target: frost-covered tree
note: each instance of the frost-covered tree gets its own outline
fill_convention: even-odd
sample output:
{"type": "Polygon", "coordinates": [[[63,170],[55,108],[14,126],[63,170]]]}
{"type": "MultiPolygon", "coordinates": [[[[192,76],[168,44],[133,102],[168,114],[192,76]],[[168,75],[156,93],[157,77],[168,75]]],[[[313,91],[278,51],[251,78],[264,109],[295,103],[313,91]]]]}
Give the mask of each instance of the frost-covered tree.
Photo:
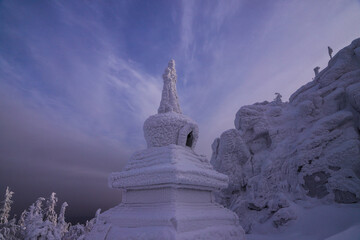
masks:
{"type": "Polygon", "coordinates": [[[13,219],[9,220],[11,208],[11,204],[14,202],[11,199],[14,192],[13,192],[7,187],[5,195],[5,199],[3,202],[3,207],[1,208],[0,223],[0,240],[10,240],[17,239],[16,235],[19,229],[19,227],[16,223],[16,221],[15,216],[13,219]]]}
{"type": "Polygon", "coordinates": [[[36,202],[29,207],[29,210],[26,215],[24,221],[23,235],[24,239],[43,239],[43,236],[46,235],[43,230],[43,218],[42,203],[45,199],[41,197],[36,201],[36,202]]]}
{"type": "MultiPolygon", "coordinates": [[[[23,225],[22,230],[23,228],[23,235],[24,239],[28,239],[47,240],[45,239],[54,240],[61,239],[61,234],[56,228],[55,223],[47,219],[46,218],[44,222],[44,211],[42,208],[42,204],[45,199],[41,197],[34,203],[36,204],[31,205],[28,212],[21,215],[25,215],[23,225]]],[[[51,203],[51,198],[47,201],[51,203]]]]}
{"type": "Polygon", "coordinates": [[[21,228],[25,227],[25,218],[27,214],[27,212],[25,209],[22,213],[18,222],[18,224],[21,228]]]}
{"type": "Polygon", "coordinates": [[[55,211],[55,207],[58,201],[58,199],[55,195],[57,194],[53,192],[50,196],[49,200],[48,198],[46,205],[47,203],[46,219],[52,223],[53,223],[55,227],[57,223],[57,215],[55,211]]]}
{"type": "Polygon", "coordinates": [[[73,240],[75,239],[80,240],[85,239],[85,233],[86,233],[84,225],[78,223],[75,225],[73,225],[69,227],[68,232],[65,233],[62,239],[65,240],[73,240]]]}
{"type": "Polygon", "coordinates": [[[9,215],[11,208],[11,204],[14,202],[11,199],[14,192],[12,192],[7,186],[5,196],[5,200],[3,202],[3,207],[1,208],[0,219],[0,223],[2,224],[6,224],[8,221],[9,215]]]}
{"type": "Polygon", "coordinates": [[[60,213],[58,219],[58,223],[57,227],[62,234],[62,235],[66,233],[67,232],[70,225],[69,223],[66,223],[65,219],[65,215],[66,207],[68,206],[67,202],[64,202],[61,207],[60,213]]]}
{"type": "Polygon", "coordinates": [[[10,220],[5,224],[0,224],[0,240],[15,240],[20,239],[18,235],[19,235],[19,231],[20,227],[16,224],[16,219],[14,218],[10,220]]]}
{"type": "Polygon", "coordinates": [[[65,222],[65,218],[64,216],[67,203],[65,202],[62,206],[59,217],[58,219],[55,211],[55,207],[57,200],[53,192],[50,197],[46,202],[46,212],[42,208],[42,202],[46,199],[40,198],[34,203],[36,204],[31,205],[28,212],[22,214],[24,220],[20,223],[22,226],[24,239],[37,239],[43,240],[47,239],[56,240],[61,240],[64,235],[67,231],[69,224],[65,222]]]}
{"type": "Polygon", "coordinates": [[[98,209],[95,214],[95,218],[91,219],[90,221],[86,221],[85,226],[85,232],[90,232],[94,225],[98,222],[100,213],[101,211],[101,209],[98,209]]]}
{"type": "Polygon", "coordinates": [[[33,204],[27,210],[23,211],[18,222],[15,217],[9,220],[12,201],[11,199],[13,194],[8,187],[6,190],[5,198],[3,206],[0,210],[1,215],[0,230],[0,240],[18,240],[22,239],[29,240],[84,240],[86,233],[90,232],[97,221],[99,221],[100,209],[97,210],[95,217],[86,223],[86,226],[79,223],[73,226],[65,221],[65,212],[68,205],[65,201],[62,205],[58,216],[55,209],[58,199],[55,193],[52,193],[46,201],[46,204],[43,208],[43,203],[46,199],[41,197],[33,204]]]}

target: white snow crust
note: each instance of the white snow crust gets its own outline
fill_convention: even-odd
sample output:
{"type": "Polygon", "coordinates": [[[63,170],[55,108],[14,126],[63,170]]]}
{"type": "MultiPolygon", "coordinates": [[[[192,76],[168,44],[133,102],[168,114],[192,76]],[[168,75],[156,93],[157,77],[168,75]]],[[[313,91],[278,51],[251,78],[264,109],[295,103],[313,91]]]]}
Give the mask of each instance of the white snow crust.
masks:
{"type": "Polygon", "coordinates": [[[186,116],[175,112],[168,112],[166,113],[162,113],[150,116],[144,123],[144,128],[143,126],[145,140],[146,140],[148,148],[166,146],[170,144],[176,144],[185,147],[188,135],[191,131],[193,138],[191,148],[194,149],[196,145],[198,138],[199,131],[198,126],[195,122],[186,116]]]}
{"type": "Polygon", "coordinates": [[[245,235],[247,240],[290,240],[288,239],[300,240],[356,240],[360,239],[360,204],[319,204],[315,206],[309,207],[309,203],[305,202],[300,202],[293,207],[298,217],[296,221],[288,222],[286,227],[279,229],[274,229],[270,222],[254,227],[253,233],[245,235]]]}
{"type": "Polygon", "coordinates": [[[128,188],[153,185],[168,184],[177,184],[188,185],[186,184],[201,186],[208,189],[217,190],[227,187],[228,177],[215,171],[206,157],[197,154],[189,148],[185,148],[174,144],[168,146],[155,148],[151,148],[135,153],[130,159],[123,172],[112,173],[109,179],[109,186],[115,188],[128,188]]]}
{"type": "Polygon", "coordinates": [[[216,170],[229,176],[230,186],[220,194],[218,199],[223,205],[236,212],[245,231],[249,233],[259,224],[269,222],[275,229],[297,220],[296,201],[307,200],[313,203],[330,204],[337,203],[348,204],[360,202],[360,48],[360,39],[356,39],[351,44],[340,51],[330,60],[328,66],[316,75],[313,81],[303,86],[292,95],[289,102],[282,102],[278,95],[274,101],[258,103],[240,108],[235,117],[235,129],[226,130],[212,145],[213,152],[211,162],[216,170]]]}
{"type": "Polygon", "coordinates": [[[221,239],[240,240],[244,240],[244,231],[239,225],[236,214],[227,209],[215,204],[206,203],[200,203],[196,204],[188,202],[176,203],[167,202],[154,204],[121,204],[101,214],[99,218],[99,222],[95,225],[93,231],[85,239],[110,239],[126,240],[130,239],[153,240],[207,240],[217,240],[221,239]]]}

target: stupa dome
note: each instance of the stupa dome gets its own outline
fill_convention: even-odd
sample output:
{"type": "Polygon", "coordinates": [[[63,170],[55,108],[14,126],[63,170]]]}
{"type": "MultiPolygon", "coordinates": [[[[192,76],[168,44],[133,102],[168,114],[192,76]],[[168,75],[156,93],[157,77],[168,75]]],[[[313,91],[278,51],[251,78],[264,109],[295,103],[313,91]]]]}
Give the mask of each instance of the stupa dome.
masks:
{"type": "Polygon", "coordinates": [[[147,143],[148,148],[155,147],[160,147],[174,144],[194,149],[198,138],[198,126],[193,120],[182,114],[178,101],[176,86],[177,77],[175,67],[175,60],[170,60],[163,76],[164,85],[163,86],[162,97],[158,111],[158,114],[150,116],[144,123],[144,127],[143,127],[145,139],[147,143]]]}

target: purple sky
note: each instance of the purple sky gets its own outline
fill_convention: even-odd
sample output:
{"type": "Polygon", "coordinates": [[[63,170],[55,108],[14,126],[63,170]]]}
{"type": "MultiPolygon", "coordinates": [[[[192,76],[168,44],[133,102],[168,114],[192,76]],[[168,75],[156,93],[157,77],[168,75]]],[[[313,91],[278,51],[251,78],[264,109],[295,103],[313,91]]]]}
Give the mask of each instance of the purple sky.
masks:
{"type": "Polygon", "coordinates": [[[178,78],[178,94],[183,112],[198,122],[200,129],[200,136],[196,151],[211,157],[210,144],[222,131],[233,127],[234,114],[241,106],[259,101],[272,100],[275,92],[281,92],[285,101],[299,87],[312,79],[314,67],[319,66],[323,69],[328,62],[327,46],[331,46],[335,53],[360,35],[360,2],[351,0],[297,1],[213,1],[82,1],[23,1],[5,0],[0,2],[0,189],[2,196],[7,185],[14,191],[15,209],[18,213],[41,196],[48,196],[54,190],[61,200],[69,203],[67,216],[93,216],[97,208],[107,209],[119,202],[119,192],[107,188],[107,177],[110,172],[121,170],[133,151],[145,148],[142,126],[145,119],[156,112],[159,105],[162,86],[161,76],[170,57],[176,60],[178,78]]]}

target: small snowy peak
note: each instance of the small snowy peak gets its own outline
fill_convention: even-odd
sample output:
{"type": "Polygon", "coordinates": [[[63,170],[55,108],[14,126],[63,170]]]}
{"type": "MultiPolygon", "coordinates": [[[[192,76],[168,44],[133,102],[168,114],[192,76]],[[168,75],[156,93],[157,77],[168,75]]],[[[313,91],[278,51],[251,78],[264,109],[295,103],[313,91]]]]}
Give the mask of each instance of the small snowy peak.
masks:
{"type": "Polygon", "coordinates": [[[211,162],[215,169],[229,176],[229,187],[218,196],[218,200],[224,205],[237,213],[242,225],[247,232],[251,232],[253,228],[260,224],[270,222],[273,228],[279,228],[297,220],[296,201],[311,199],[314,204],[321,203],[356,203],[360,201],[360,39],[356,39],[351,44],[340,51],[331,58],[327,67],[316,75],[315,79],[303,86],[290,97],[290,102],[282,102],[280,93],[272,102],[264,102],[241,107],[237,113],[234,121],[235,129],[226,130],[212,145],[213,152],[211,162]]]}

